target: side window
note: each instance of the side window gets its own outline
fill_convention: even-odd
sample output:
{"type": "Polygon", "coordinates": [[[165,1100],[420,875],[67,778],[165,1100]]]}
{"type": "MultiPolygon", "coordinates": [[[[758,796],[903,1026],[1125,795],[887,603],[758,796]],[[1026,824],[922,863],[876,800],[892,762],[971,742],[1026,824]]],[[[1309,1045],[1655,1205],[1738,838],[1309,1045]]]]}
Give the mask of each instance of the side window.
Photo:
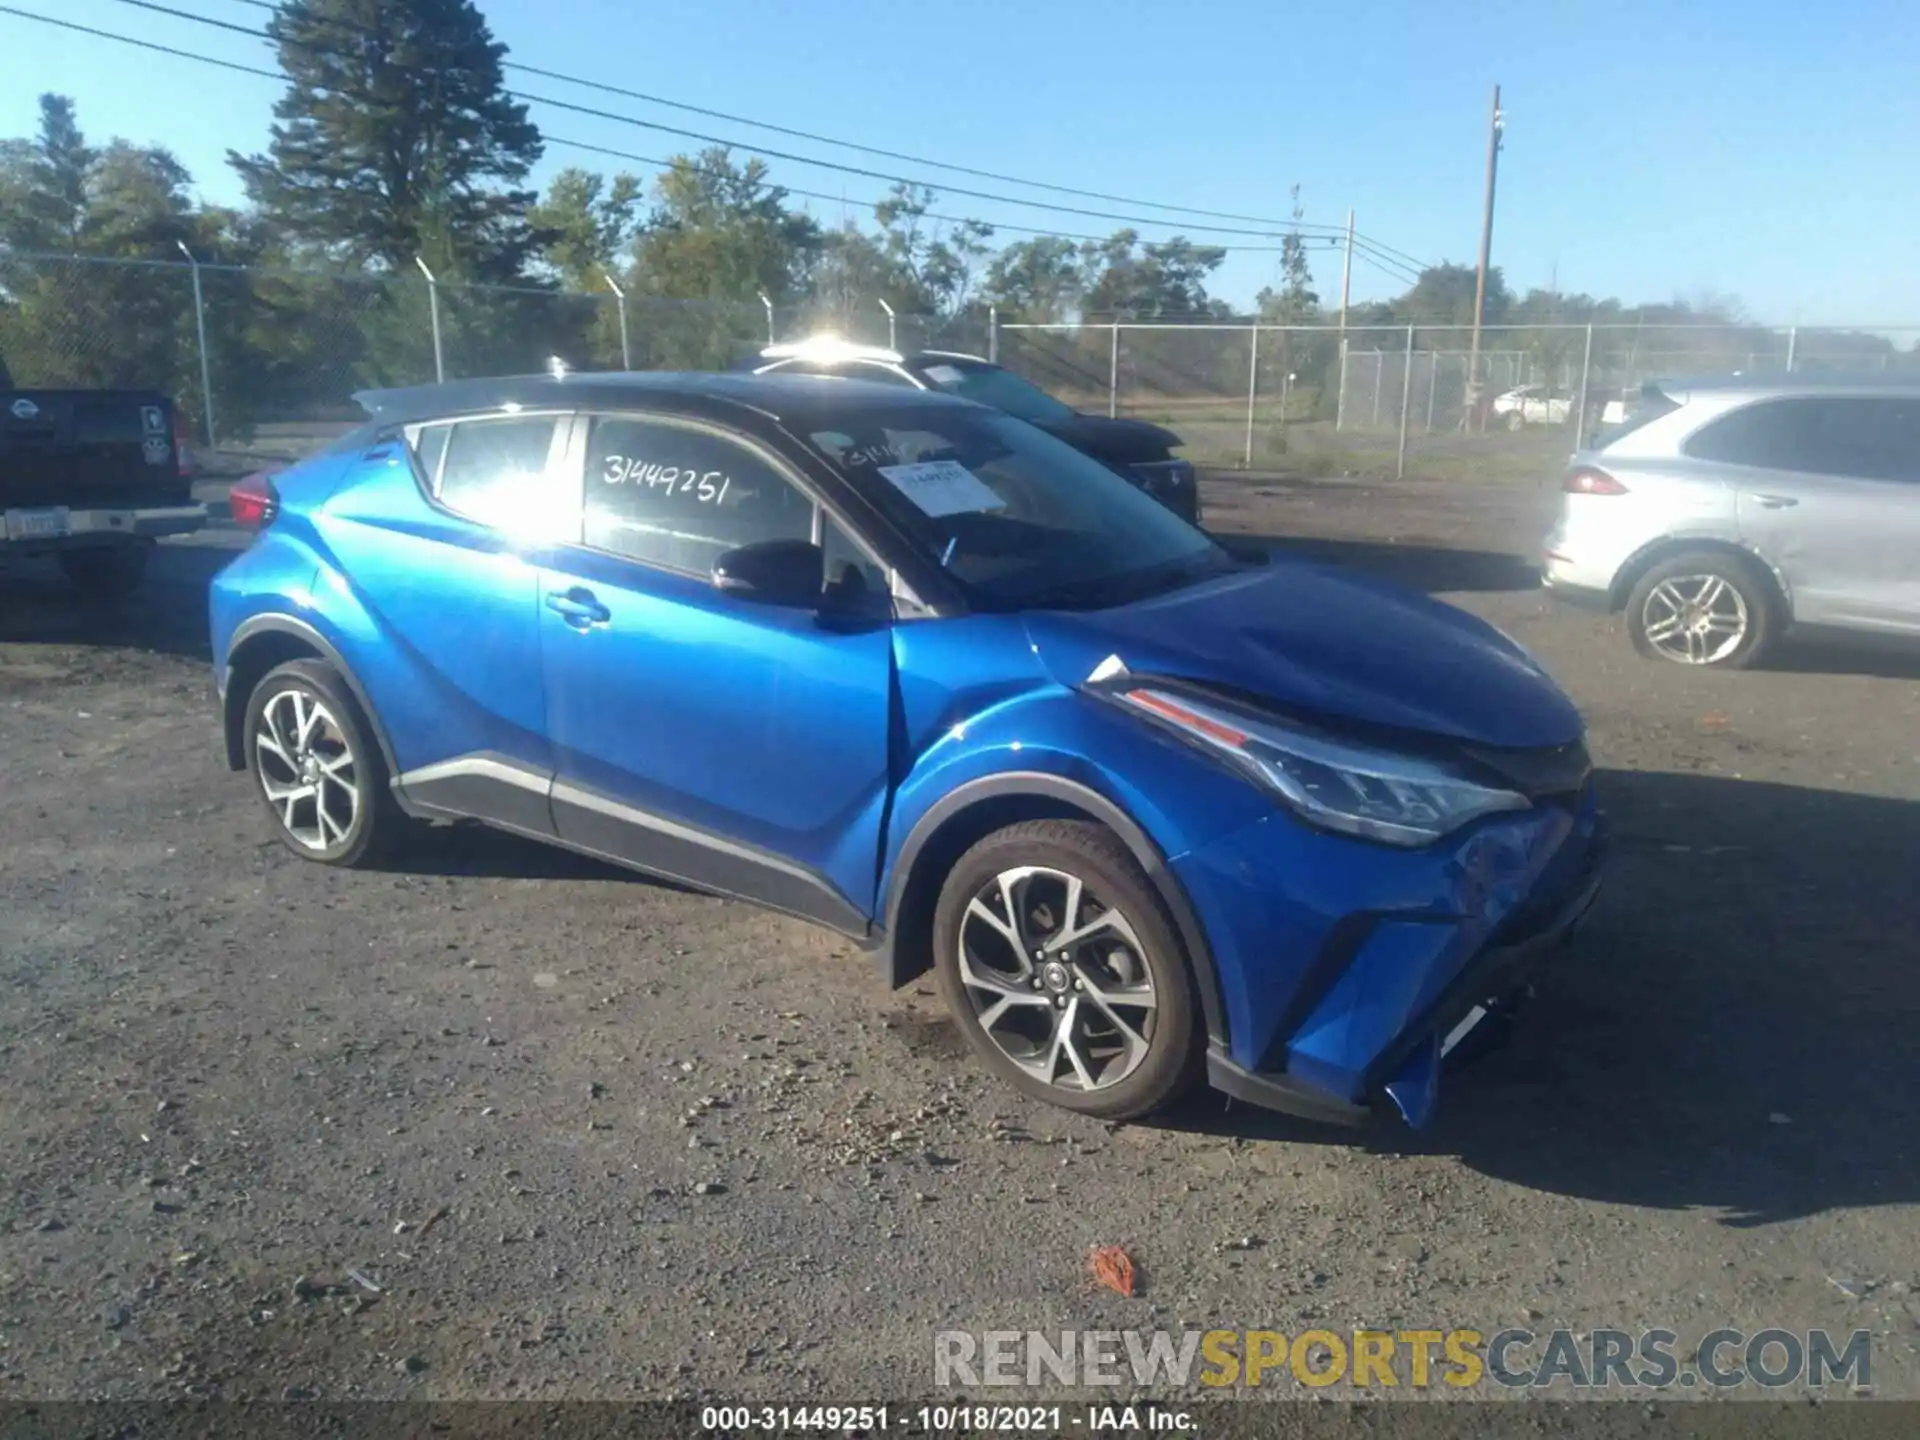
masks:
{"type": "Polygon", "coordinates": [[[1838,400],[1828,405],[1827,423],[1819,435],[1821,469],[1855,477],[1920,483],[1920,400],[1890,396],[1882,398],[1861,397],[1838,400]]]}
{"type": "Polygon", "coordinates": [[[1803,468],[1797,451],[1804,437],[1804,425],[1794,413],[1799,401],[1779,400],[1747,405],[1706,425],[1685,442],[1684,451],[1691,457],[1733,465],[1794,469],[1803,468]]]}
{"type": "Polygon", "coordinates": [[[521,528],[537,520],[549,520],[559,497],[546,474],[555,421],[551,416],[470,420],[443,427],[447,431],[437,493],[443,505],[482,523],[502,529],[521,528]]]}
{"type": "Polygon", "coordinates": [[[837,591],[845,598],[871,598],[878,602],[890,592],[887,572],[869,558],[830,516],[823,516],[822,543],[824,553],[826,584],[829,591],[837,591]]]}
{"type": "Polygon", "coordinates": [[[704,575],[723,551],[771,539],[812,540],[815,504],[758,455],[740,443],[710,432],[658,421],[602,416],[592,418],[587,447],[585,485],[585,543],[647,563],[704,575]]]}
{"type": "Polygon", "coordinates": [[[1685,446],[1689,455],[1731,463],[1862,478],[1920,481],[1920,401],[1891,397],[1788,398],[1746,407],[1703,429],[1685,446]]]}

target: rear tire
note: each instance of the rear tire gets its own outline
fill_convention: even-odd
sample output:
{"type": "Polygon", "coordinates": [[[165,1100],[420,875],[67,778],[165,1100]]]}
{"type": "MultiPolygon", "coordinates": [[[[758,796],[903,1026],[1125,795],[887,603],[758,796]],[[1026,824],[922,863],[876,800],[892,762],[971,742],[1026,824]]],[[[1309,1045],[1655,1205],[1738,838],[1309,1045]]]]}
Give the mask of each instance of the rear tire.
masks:
{"type": "Polygon", "coordinates": [[[947,878],[935,910],[933,934],[936,977],[950,1011],[971,1046],[999,1076],[1027,1096],[1107,1121],[1136,1119],[1171,1105],[1196,1082],[1204,1060],[1204,1037],[1193,977],[1172,922],[1150,882],[1117,837],[1096,823],[1048,820],[1016,824],[988,836],[962,855],[947,878]]]}
{"type": "Polygon", "coordinates": [[[107,603],[125,598],[138,589],[144,580],[152,546],[150,541],[132,544],[117,544],[60,551],[57,556],[59,566],[84,600],[93,603],[107,603]]]}
{"type": "Polygon", "coordinates": [[[247,771],[282,843],[303,859],[340,867],[369,867],[389,852],[409,822],[392,795],[387,765],[356,702],[332,667],[318,660],[295,660],[276,667],[259,680],[248,702],[243,734],[247,771]]]}
{"type": "Polygon", "coordinates": [[[1633,644],[1643,657],[1704,668],[1743,669],[1759,663],[1772,649],[1779,623],[1776,591],[1755,563],[1723,550],[1684,551],[1654,564],[1635,584],[1626,603],[1626,619],[1633,644]]]}

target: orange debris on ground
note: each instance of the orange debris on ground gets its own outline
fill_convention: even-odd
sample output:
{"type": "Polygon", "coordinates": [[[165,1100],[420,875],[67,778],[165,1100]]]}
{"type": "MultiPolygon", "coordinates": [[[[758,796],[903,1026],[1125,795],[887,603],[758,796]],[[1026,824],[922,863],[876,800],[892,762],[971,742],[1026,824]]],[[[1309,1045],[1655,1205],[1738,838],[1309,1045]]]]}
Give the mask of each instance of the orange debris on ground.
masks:
{"type": "Polygon", "coordinates": [[[1133,1262],[1125,1249],[1118,1245],[1097,1246],[1089,1254],[1089,1265],[1095,1277],[1100,1283],[1126,1297],[1135,1295],[1135,1278],[1133,1262]]]}

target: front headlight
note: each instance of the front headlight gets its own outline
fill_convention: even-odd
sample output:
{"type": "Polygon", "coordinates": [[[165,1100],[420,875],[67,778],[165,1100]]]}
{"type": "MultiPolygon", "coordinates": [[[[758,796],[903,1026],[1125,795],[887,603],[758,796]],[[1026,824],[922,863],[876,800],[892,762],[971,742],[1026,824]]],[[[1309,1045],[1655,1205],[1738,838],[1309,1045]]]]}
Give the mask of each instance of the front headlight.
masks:
{"type": "Polygon", "coordinates": [[[1437,762],[1351,744],[1216,707],[1182,694],[1146,687],[1109,690],[1111,697],[1236,765],[1305,820],[1330,830],[1391,845],[1413,848],[1428,845],[1487,813],[1530,809],[1528,798],[1516,792],[1485,786],[1437,762]]]}

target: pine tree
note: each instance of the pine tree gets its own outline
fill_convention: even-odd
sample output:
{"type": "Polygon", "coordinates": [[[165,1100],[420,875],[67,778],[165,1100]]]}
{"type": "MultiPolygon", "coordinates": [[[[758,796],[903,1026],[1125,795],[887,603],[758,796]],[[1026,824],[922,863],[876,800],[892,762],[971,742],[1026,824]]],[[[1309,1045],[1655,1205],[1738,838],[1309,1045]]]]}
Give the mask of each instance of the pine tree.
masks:
{"type": "Polygon", "coordinates": [[[420,254],[466,278],[495,281],[519,277],[540,241],[527,216],[536,196],[520,187],[543,150],[538,130],[504,88],[502,60],[505,53],[471,0],[287,0],[268,26],[290,84],[278,105],[267,155],[229,155],[256,206],[293,249],[350,263],[408,270],[420,254]]]}

